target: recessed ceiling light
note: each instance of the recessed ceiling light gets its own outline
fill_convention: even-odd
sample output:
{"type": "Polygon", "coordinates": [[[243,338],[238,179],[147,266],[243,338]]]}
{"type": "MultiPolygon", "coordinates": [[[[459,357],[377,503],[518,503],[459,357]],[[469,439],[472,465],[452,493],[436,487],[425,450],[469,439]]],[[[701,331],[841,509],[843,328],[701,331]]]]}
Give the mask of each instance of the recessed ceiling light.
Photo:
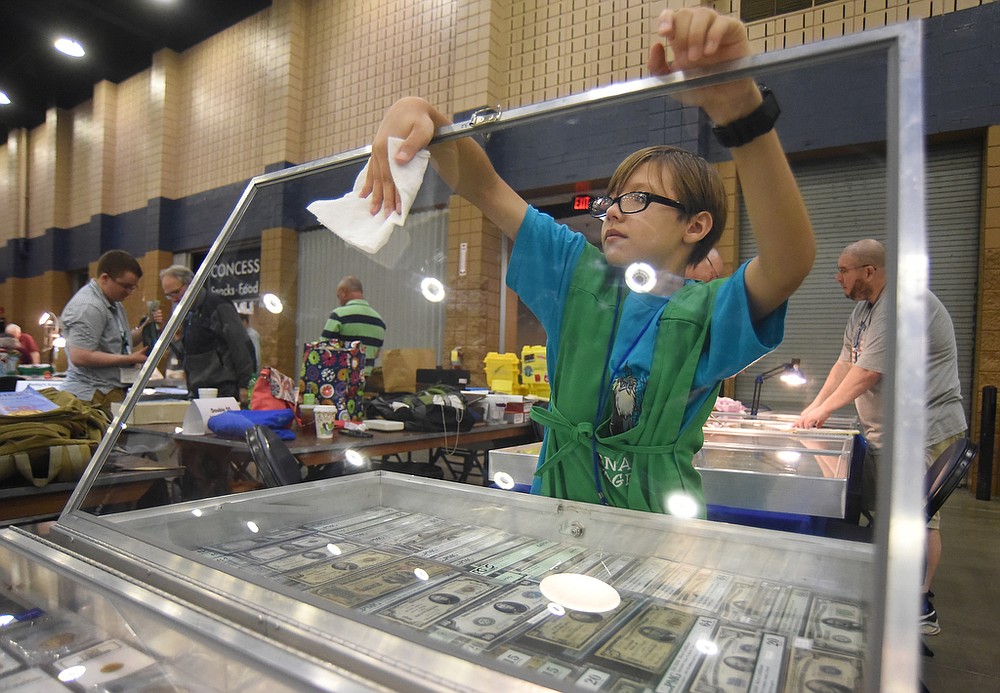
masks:
{"type": "Polygon", "coordinates": [[[65,37],[59,37],[54,43],[55,48],[61,52],[69,56],[78,58],[85,56],[85,51],[82,45],[78,42],[72,39],[65,37]]]}
{"type": "Polygon", "coordinates": [[[4,92],[0,90],[0,105],[8,105],[12,102],[8,95],[4,92]]]}

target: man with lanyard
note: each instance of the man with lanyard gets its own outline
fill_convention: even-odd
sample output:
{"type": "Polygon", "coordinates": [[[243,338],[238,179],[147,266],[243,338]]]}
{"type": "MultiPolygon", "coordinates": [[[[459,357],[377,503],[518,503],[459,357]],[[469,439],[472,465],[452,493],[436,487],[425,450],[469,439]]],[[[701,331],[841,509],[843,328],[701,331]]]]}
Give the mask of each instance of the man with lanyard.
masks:
{"type": "Polygon", "coordinates": [[[134,257],[122,250],[110,250],[100,257],[97,264],[97,277],[91,280],[74,295],[66,306],[61,316],[69,364],[63,389],[109,413],[111,403],[124,399],[124,384],[131,382],[136,366],[146,361],[146,347],[132,350],[133,338],[139,338],[140,328],[131,329],[122,301],[135,290],[142,275],[141,267],[134,257]]]}
{"type": "MultiPolygon", "coordinates": [[[[888,308],[882,298],[886,284],[886,253],[882,243],[873,239],[864,239],[848,245],[839,256],[836,278],[847,298],[857,302],[845,329],[841,353],[816,398],[800,415],[794,426],[802,428],[821,427],[833,412],[854,402],[868,445],[863,467],[861,507],[868,512],[875,509],[875,483],[883,445],[884,407],[882,375],[888,367],[888,308]]],[[[933,293],[926,292],[928,306],[926,414],[927,423],[924,459],[927,468],[953,443],[964,436],[967,428],[958,373],[958,356],[953,324],[948,311],[933,293]]],[[[931,602],[931,583],[942,553],[939,513],[927,523],[926,562],[923,587],[924,599],[921,629],[926,636],[940,632],[936,610],[931,602]]]]}

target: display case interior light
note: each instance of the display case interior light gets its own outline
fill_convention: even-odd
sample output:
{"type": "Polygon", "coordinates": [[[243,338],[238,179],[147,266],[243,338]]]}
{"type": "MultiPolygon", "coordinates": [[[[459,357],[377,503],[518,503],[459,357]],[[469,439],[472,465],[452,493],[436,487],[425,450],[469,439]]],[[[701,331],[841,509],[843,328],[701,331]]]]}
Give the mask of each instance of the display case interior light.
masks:
{"type": "Polygon", "coordinates": [[[265,309],[274,314],[280,314],[283,310],[283,303],[279,297],[272,293],[265,293],[261,298],[261,302],[265,309]]]}

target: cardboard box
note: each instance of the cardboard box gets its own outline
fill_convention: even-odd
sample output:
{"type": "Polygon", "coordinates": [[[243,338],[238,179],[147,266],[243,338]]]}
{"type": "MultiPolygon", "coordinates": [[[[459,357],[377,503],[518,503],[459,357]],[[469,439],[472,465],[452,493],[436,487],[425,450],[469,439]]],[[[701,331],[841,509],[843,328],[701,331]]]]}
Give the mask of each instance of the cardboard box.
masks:
{"type": "MultiPolygon", "coordinates": [[[[190,403],[188,400],[160,400],[147,402],[137,402],[125,423],[132,425],[167,423],[182,424],[190,403]]],[[[121,403],[113,403],[111,406],[112,414],[116,416],[121,408],[121,403]]]]}
{"type": "Polygon", "coordinates": [[[384,392],[394,393],[399,392],[413,392],[417,391],[416,369],[434,369],[436,365],[436,357],[434,349],[389,349],[381,351],[379,357],[382,370],[384,392]]]}

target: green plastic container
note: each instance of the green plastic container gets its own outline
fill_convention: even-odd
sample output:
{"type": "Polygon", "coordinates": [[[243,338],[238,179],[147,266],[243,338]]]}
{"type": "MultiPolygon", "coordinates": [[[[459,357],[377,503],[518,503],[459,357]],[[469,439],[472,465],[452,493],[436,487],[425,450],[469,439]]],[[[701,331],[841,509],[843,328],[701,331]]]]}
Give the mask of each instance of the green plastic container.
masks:
{"type": "Polygon", "coordinates": [[[54,372],[54,367],[50,364],[32,364],[22,365],[18,364],[18,373],[22,375],[29,376],[42,377],[47,374],[52,375],[54,372]]]}

